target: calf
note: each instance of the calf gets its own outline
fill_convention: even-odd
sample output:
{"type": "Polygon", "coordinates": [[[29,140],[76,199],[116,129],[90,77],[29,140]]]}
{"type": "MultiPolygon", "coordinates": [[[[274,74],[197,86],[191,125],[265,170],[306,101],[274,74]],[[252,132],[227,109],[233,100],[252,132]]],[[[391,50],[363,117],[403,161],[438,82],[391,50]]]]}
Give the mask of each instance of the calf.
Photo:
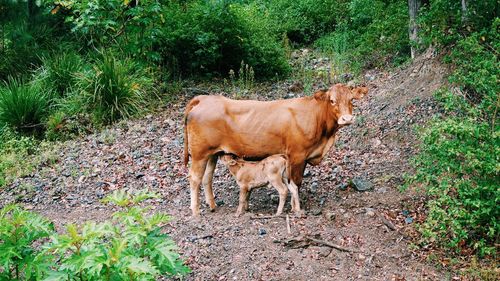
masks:
{"type": "Polygon", "coordinates": [[[258,162],[246,161],[227,154],[221,157],[222,162],[227,166],[231,174],[235,177],[240,189],[239,204],[236,216],[240,216],[244,211],[248,210],[248,197],[252,189],[264,186],[270,183],[275,187],[279,194],[279,205],[275,216],[278,216],[282,213],[288,192],[287,187],[292,195],[291,204],[292,210],[297,214],[301,214],[298,193],[298,188],[292,180],[288,181],[286,176],[288,161],[286,155],[272,155],[258,162]]]}

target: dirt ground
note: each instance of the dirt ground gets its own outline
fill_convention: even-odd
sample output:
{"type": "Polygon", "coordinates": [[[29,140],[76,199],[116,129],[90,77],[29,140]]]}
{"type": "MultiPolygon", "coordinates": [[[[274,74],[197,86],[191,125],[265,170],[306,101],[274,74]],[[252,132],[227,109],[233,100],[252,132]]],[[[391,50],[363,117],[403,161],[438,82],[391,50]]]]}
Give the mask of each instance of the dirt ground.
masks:
{"type": "MultiPolygon", "coordinates": [[[[219,162],[214,181],[214,190],[218,207],[212,214],[204,204],[201,222],[193,222],[190,218],[187,170],[182,164],[182,114],[188,97],[181,98],[160,112],[141,119],[122,122],[100,133],[62,144],[56,150],[57,164],[42,164],[32,176],[19,179],[3,194],[4,202],[17,201],[53,220],[59,229],[64,223],[106,219],[112,212],[111,208],[100,203],[99,199],[116,189],[138,190],[146,187],[161,194],[162,199],[149,202],[154,211],[165,211],[174,218],[165,228],[179,246],[183,257],[193,271],[185,280],[448,280],[452,276],[431,266],[419,252],[410,246],[414,225],[423,219],[422,203],[425,198],[413,191],[399,192],[404,174],[412,174],[408,162],[417,150],[415,126],[427,121],[437,110],[432,98],[432,92],[442,85],[446,70],[432,59],[432,54],[428,53],[408,67],[391,73],[373,71],[365,75],[370,89],[369,97],[355,103],[357,123],[341,130],[336,145],[319,166],[306,168],[306,176],[300,191],[301,203],[306,212],[306,217],[289,216],[290,233],[287,232],[287,217],[259,218],[272,215],[276,210],[278,199],[277,192],[271,188],[263,188],[253,192],[250,201],[250,212],[239,218],[234,217],[238,199],[238,188],[226,169],[219,162]],[[350,249],[356,252],[340,251],[320,243],[308,242],[289,243],[291,238],[312,237],[350,249]],[[356,185],[370,188],[365,192],[356,191],[356,185]]],[[[306,95],[311,93],[290,93],[288,83],[260,89],[256,94],[267,99],[306,95]]],[[[288,214],[290,208],[288,198],[285,210],[288,214]]]]}

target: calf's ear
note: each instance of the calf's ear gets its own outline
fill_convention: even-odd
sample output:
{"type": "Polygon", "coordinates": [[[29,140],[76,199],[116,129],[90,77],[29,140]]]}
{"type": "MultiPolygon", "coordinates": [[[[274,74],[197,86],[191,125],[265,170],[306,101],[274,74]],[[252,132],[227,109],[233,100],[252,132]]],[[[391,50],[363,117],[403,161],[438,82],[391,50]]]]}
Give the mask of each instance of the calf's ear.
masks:
{"type": "Polygon", "coordinates": [[[328,99],[328,96],[326,91],[324,90],[319,90],[314,93],[314,98],[319,101],[324,101],[328,99]]]}
{"type": "Polygon", "coordinates": [[[360,86],[362,87],[357,87],[351,90],[351,93],[352,99],[360,99],[364,97],[368,92],[368,88],[364,86],[360,86]]]}

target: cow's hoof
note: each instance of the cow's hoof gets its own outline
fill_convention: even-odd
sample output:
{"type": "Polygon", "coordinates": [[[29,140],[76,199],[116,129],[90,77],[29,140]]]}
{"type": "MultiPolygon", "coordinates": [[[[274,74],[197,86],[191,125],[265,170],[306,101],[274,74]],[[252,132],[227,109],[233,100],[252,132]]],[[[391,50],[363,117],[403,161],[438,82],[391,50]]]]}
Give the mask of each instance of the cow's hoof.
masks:
{"type": "Polygon", "coordinates": [[[195,215],[194,213],[191,217],[191,219],[190,219],[192,222],[197,224],[201,222],[201,215],[199,214],[195,215]]]}
{"type": "Polygon", "coordinates": [[[241,217],[242,213],[243,212],[236,212],[235,215],[236,219],[237,218],[241,217]]]}
{"type": "Polygon", "coordinates": [[[211,213],[212,212],[215,212],[216,208],[214,207],[209,209],[211,213]]]}

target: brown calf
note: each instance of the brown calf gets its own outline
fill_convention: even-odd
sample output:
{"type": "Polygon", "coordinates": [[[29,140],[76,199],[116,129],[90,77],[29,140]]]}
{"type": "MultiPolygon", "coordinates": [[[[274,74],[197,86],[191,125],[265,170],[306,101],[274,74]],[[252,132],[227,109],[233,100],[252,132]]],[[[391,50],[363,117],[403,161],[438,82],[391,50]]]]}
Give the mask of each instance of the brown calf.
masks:
{"type": "Polygon", "coordinates": [[[277,217],[282,213],[283,209],[289,189],[292,195],[291,202],[292,209],[296,214],[300,214],[300,204],[298,194],[298,187],[290,179],[289,184],[286,175],[286,171],[288,163],[287,159],[285,155],[272,155],[258,162],[245,161],[237,158],[231,155],[222,155],[221,160],[228,168],[231,173],[235,178],[240,188],[239,204],[236,216],[239,216],[248,210],[248,199],[251,189],[265,186],[269,183],[275,187],[279,194],[279,203],[276,215],[277,217]]]}

